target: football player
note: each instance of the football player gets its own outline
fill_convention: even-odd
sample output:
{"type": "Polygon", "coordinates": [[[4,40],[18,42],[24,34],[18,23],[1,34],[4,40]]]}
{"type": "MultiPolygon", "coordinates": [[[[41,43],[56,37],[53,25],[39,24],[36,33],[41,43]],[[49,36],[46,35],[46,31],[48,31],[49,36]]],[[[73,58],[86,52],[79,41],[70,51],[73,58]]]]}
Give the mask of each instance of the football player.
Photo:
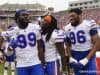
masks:
{"type": "MultiPolygon", "coordinates": [[[[3,38],[3,42],[2,47],[4,55],[5,60],[4,71],[4,75],[8,75],[8,69],[10,64],[11,68],[11,75],[14,75],[15,69],[15,51],[11,52],[10,53],[12,54],[7,53],[7,50],[10,42],[10,38],[13,36],[7,36],[9,35],[5,33],[7,32],[3,31],[1,34],[1,35],[3,38]]],[[[12,30],[13,28],[11,25],[8,30],[8,31],[12,30]],[[9,30],[9,29],[10,29],[11,30],[9,30]]]]}
{"type": "MultiPolygon", "coordinates": [[[[12,52],[12,54],[9,55],[9,54],[4,53],[4,57],[5,57],[5,65],[4,65],[4,75],[8,75],[8,72],[7,71],[8,71],[9,65],[11,66],[11,75],[15,75],[15,59],[16,59],[15,51],[12,52]]],[[[6,46],[7,48],[8,46],[6,46]]],[[[6,44],[7,45],[7,44],[6,44]]]]}
{"type": "Polygon", "coordinates": [[[82,10],[77,8],[73,9],[72,8],[69,12],[69,18],[70,22],[65,28],[66,33],[69,39],[68,38],[67,46],[70,50],[71,48],[70,53],[70,57],[71,55],[70,60],[71,66],[73,67],[75,74],[76,75],[97,75],[97,70],[95,56],[95,52],[100,49],[100,38],[98,36],[98,31],[97,33],[98,26],[95,22],[94,20],[89,20],[87,19],[83,20],[82,17],[82,10]]]}
{"type": "Polygon", "coordinates": [[[45,46],[44,45],[45,49],[45,58],[46,66],[45,70],[47,75],[59,75],[60,69],[59,67],[60,63],[59,65],[58,53],[61,57],[62,69],[63,72],[66,72],[66,60],[64,46],[64,38],[65,36],[63,30],[58,29],[57,25],[57,21],[53,16],[49,15],[48,15],[43,18],[43,22],[41,26],[42,26],[42,29],[43,33],[42,34],[45,46]]]}
{"type": "Polygon", "coordinates": [[[40,31],[41,27],[40,29],[39,25],[34,24],[30,22],[30,19],[29,12],[23,9],[16,11],[15,15],[15,19],[17,27],[15,27],[11,32],[7,32],[10,36],[10,34],[14,34],[12,35],[16,37],[12,38],[12,40],[8,48],[9,48],[8,52],[12,51],[12,47],[16,52],[16,58],[17,66],[16,64],[17,70],[17,75],[44,75],[44,72],[41,64],[41,60],[42,62],[43,60],[42,48],[41,43],[42,45],[41,40],[41,35],[40,31]]]}

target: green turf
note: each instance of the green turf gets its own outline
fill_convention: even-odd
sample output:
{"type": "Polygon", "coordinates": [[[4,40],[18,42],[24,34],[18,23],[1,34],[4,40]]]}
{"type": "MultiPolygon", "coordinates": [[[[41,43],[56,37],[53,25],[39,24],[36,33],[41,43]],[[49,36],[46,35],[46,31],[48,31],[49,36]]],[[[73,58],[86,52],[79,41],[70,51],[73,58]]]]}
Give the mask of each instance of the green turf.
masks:
{"type": "Polygon", "coordinates": [[[4,66],[0,64],[0,75],[3,75],[4,66]]]}
{"type": "MultiPolygon", "coordinates": [[[[1,65],[0,63],[0,75],[3,75],[4,69],[4,65],[3,64],[1,65]]],[[[11,71],[9,66],[9,68],[8,75],[11,75],[11,71]]],[[[70,69],[71,73],[70,75],[73,75],[72,69],[70,69]]],[[[16,75],[16,74],[15,73],[15,75],[16,75]]]]}
{"type": "MultiPolygon", "coordinates": [[[[1,65],[0,63],[0,75],[3,75],[4,69],[4,65],[3,64],[1,65]]],[[[11,71],[9,66],[8,75],[11,75],[11,71]]]]}

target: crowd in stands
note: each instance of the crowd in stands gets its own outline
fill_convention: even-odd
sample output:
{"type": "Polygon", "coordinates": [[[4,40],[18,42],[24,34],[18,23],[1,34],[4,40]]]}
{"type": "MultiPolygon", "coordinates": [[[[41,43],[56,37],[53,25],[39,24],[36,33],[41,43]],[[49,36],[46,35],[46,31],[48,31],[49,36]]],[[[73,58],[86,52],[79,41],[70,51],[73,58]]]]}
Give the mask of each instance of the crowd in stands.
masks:
{"type": "MultiPolygon", "coordinates": [[[[91,19],[95,20],[100,26],[100,8],[96,8],[98,9],[85,9],[84,8],[83,13],[82,16],[83,14],[83,19],[91,19]]],[[[52,14],[57,18],[58,22],[58,26],[62,27],[63,26],[67,24],[68,24],[69,20],[68,22],[68,12],[66,11],[63,11],[59,12],[52,14]]]]}
{"type": "MultiPolygon", "coordinates": [[[[100,26],[100,8],[96,8],[98,9],[84,9],[83,12],[83,19],[91,19],[95,20],[100,26]]],[[[55,12],[57,13],[52,13],[53,17],[54,15],[58,21],[58,26],[61,28],[69,23],[68,18],[68,12],[66,9],[65,11],[55,12]]],[[[13,20],[9,22],[9,20],[7,19],[5,20],[0,20],[0,27],[4,29],[2,30],[6,30],[6,29],[8,25],[9,24],[11,24],[15,22],[13,20]],[[7,26],[5,26],[6,24],[7,26]]],[[[42,11],[42,13],[43,13],[43,12],[42,11]]]]}

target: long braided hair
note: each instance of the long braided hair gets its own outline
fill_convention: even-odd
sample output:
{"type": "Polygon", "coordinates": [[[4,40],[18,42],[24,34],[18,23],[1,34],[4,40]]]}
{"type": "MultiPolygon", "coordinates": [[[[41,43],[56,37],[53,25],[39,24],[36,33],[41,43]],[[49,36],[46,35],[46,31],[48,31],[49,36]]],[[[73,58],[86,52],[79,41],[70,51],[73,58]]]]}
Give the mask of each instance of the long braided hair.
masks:
{"type": "MultiPolygon", "coordinates": [[[[50,40],[51,35],[54,29],[58,29],[57,26],[57,22],[56,18],[51,15],[48,16],[51,17],[51,23],[50,21],[49,25],[46,25],[43,27],[42,28],[44,34],[47,34],[46,38],[46,42],[50,40]]],[[[46,15],[44,18],[47,17],[46,15]]],[[[47,24],[47,23],[46,22],[46,24],[47,24]]]]}

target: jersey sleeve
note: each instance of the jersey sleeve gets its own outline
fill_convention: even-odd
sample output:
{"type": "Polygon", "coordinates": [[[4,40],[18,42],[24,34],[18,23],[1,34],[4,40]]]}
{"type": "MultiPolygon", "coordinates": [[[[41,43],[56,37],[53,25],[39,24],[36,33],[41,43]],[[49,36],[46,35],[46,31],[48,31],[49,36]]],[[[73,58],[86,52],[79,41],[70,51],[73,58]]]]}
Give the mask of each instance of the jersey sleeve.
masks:
{"type": "Polygon", "coordinates": [[[1,37],[2,36],[4,40],[7,40],[7,38],[15,35],[16,34],[16,30],[10,30],[12,31],[7,30],[9,31],[5,31],[1,33],[1,37]]]}
{"type": "Polygon", "coordinates": [[[54,41],[55,43],[60,42],[64,42],[65,36],[65,34],[63,30],[58,30],[54,32],[53,35],[54,41]]]}
{"type": "Polygon", "coordinates": [[[90,36],[93,36],[98,33],[99,24],[98,26],[94,20],[90,20],[89,22],[89,26],[90,30],[89,29],[90,36]]]}
{"type": "Polygon", "coordinates": [[[1,38],[2,36],[4,40],[7,41],[7,37],[9,36],[9,33],[6,31],[1,33],[1,38]]]}

